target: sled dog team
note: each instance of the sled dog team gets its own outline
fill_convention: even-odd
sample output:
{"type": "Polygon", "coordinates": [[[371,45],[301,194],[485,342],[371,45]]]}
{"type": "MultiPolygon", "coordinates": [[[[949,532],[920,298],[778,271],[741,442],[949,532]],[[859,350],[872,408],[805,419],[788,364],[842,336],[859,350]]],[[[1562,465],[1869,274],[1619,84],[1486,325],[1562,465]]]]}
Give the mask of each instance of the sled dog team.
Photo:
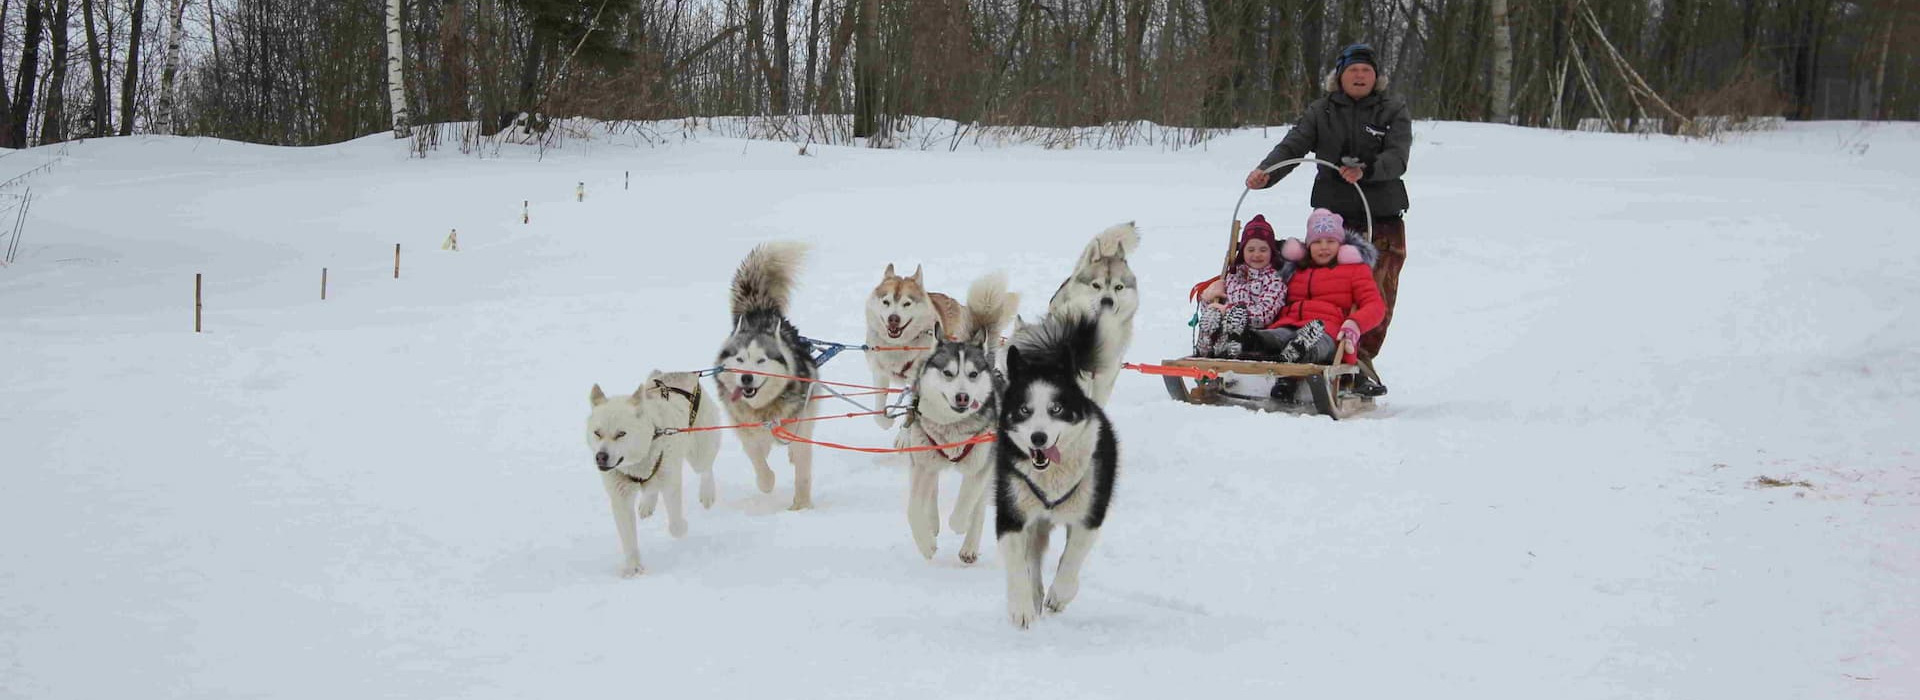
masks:
{"type": "MultiPolygon", "coordinates": [[[[963,303],[926,289],[921,269],[901,277],[890,264],[866,302],[867,346],[915,348],[865,352],[875,387],[909,387],[913,399],[896,436],[896,448],[912,448],[907,519],[916,548],[929,560],[936,554],[938,475],[949,467],[962,477],[948,527],[966,536],[957,556],[966,563],[977,562],[988,494],[995,504],[994,531],[1007,576],[1009,620],[1024,629],[1046,611],[1062,612],[1078,592],[1080,570],[1105,520],[1118,470],[1118,440],[1103,411],[1129,344],[1139,299],[1128,257],[1138,247],[1138,232],[1127,222],[1095,235],[1051,299],[1044,319],[1029,325],[1014,317],[1019,301],[1000,272],[973,282],[963,303]],[[1042,563],[1054,525],[1065,526],[1065,545],[1051,590],[1042,587],[1042,563]],[[1016,326],[1002,358],[1000,336],[1010,321],[1016,326]],[[981,433],[994,436],[991,442],[968,443],[981,433]]],[[[788,317],[788,303],[806,248],[797,242],[771,242],[756,246],[739,266],[731,285],[732,330],[719,349],[713,396],[704,391],[699,372],[652,373],[632,395],[609,397],[595,384],[586,438],[609,498],[629,577],[643,573],[635,526],[664,499],[671,536],[684,536],[683,463],[699,476],[699,503],[710,508],[716,497],[712,465],[720,449],[720,430],[706,430],[722,424],[718,404],[731,424],[782,424],[795,437],[784,446],[793,469],[793,510],[811,507],[813,422],[818,369],[812,349],[788,317]]],[[[767,426],[733,429],[752,464],[760,492],[771,492],[777,479],[767,460],[779,440],[767,426]]],[[[893,427],[891,415],[876,415],[881,427],[893,427]]]]}

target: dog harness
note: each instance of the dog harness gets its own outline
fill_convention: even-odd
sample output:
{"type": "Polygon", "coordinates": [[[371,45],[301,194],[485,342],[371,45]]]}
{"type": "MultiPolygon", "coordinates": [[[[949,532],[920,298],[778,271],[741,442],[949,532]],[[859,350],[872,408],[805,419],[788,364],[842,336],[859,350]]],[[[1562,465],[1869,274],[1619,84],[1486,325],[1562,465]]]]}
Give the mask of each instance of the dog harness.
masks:
{"type": "Polygon", "coordinates": [[[1081,481],[1077,482],[1059,500],[1049,501],[1044,493],[1036,483],[1019,469],[1011,470],[1024,481],[1036,498],[1042,502],[1048,510],[1052,510],[1069,499],[1076,493],[1078,488],[1085,480],[1084,475],[1081,481]]]}
{"type": "MultiPolygon", "coordinates": [[[[672,394],[677,393],[689,400],[690,404],[689,417],[687,427],[692,428],[696,422],[700,406],[704,386],[696,383],[696,389],[691,392],[675,387],[669,386],[656,379],[654,384],[662,399],[666,399],[672,394]]],[[[644,485],[657,474],[663,463],[666,449],[662,447],[648,476],[644,478],[636,477],[622,472],[620,473],[633,483],[644,485]]],[[[657,439],[671,435],[658,435],[657,439]]]]}
{"type": "MultiPolygon", "coordinates": [[[[967,458],[978,443],[970,443],[964,446],[957,456],[949,456],[945,450],[935,448],[933,451],[941,457],[952,463],[958,464],[967,458]]],[[[921,427],[921,432],[931,446],[941,444],[925,429],[924,424],[921,427]]]]}

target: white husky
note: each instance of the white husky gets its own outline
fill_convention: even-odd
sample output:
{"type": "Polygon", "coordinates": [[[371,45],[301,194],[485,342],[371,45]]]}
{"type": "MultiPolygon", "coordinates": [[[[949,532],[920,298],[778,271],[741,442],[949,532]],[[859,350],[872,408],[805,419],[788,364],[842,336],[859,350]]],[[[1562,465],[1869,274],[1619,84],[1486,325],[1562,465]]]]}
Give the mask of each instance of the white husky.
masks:
{"type": "Polygon", "coordinates": [[[585,435],[610,500],[615,524],[625,558],[622,576],[633,577],[644,572],[637,544],[636,499],[640,518],[650,517],[658,500],[665,495],[669,533],[675,538],[685,535],[687,526],[683,510],[682,464],[690,465],[701,478],[699,500],[703,507],[711,508],[717,493],[711,468],[720,447],[719,431],[675,432],[690,427],[716,426],[719,412],[713,401],[704,395],[696,375],[689,373],[664,374],[655,370],[633,395],[609,399],[596,383],[590,393],[591,410],[585,435]]]}
{"type": "Polygon", "coordinates": [[[1074,271],[1061,285],[1049,303],[1048,316],[1093,314],[1098,317],[1103,361],[1083,374],[1083,383],[1093,402],[1106,406],[1132,338],[1134,317],[1139,305],[1139,296],[1128,258],[1139,246],[1139,236],[1134,224],[1129,222],[1110,227],[1091,240],[1077,261],[1074,271]]]}

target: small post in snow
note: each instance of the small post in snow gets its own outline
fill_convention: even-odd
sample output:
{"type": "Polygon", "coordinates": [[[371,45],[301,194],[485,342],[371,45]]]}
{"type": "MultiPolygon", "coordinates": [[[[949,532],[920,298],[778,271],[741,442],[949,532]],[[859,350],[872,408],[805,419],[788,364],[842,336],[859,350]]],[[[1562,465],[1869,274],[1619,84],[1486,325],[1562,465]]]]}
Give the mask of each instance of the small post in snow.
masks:
{"type": "Polygon", "coordinates": [[[194,329],[196,334],[202,332],[202,310],[203,306],[202,297],[202,273],[196,273],[195,278],[195,298],[194,329]]]}
{"type": "Polygon", "coordinates": [[[402,244],[396,243],[395,247],[394,268],[394,279],[399,279],[400,275],[400,267],[401,245],[402,244]]]}
{"type": "Polygon", "coordinates": [[[327,297],[328,269],[323,266],[320,290],[320,299],[324,301],[327,297]]]}
{"type": "Polygon", "coordinates": [[[527,200],[523,200],[523,225],[530,223],[530,202],[527,200]]]}
{"type": "Polygon", "coordinates": [[[454,252],[458,252],[457,229],[450,229],[450,235],[443,244],[443,250],[450,250],[454,252]]]}
{"type": "Polygon", "coordinates": [[[584,202],[584,182],[578,182],[576,192],[577,202],[584,202]]]}
{"type": "Polygon", "coordinates": [[[625,171],[623,177],[623,190],[627,190],[630,189],[630,171],[625,171]]]}

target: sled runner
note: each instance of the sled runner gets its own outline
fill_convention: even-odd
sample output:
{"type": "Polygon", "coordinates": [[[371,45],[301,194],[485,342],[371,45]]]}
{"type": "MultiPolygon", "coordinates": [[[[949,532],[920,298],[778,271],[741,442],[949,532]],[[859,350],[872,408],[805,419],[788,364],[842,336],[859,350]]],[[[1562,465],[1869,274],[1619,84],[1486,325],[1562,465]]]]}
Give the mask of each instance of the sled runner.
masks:
{"type": "MultiPolygon", "coordinates": [[[[1133,366],[1142,372],[1161,376],[1172,399],[1199,405],[1233,405],[1257,410],[1328,416],[1337,421],[1374,409],[1375,399],[1353,393],[1351,387],[1362,372],[1377,381],[1378,377],[1364,361],[1358,364],[1346,363],[1354,348],[1344,342],[1336,348],[1334,364],[1323,365],[1240,359],[1185,357],[1166,360],[1160,365],[1133,366]]],[[[1236,204],[1221,274],[1225,276],[1234,259],[1240,236],[1240,210],[1250,189],[1244,189],[1236,204]]],[[[1289,165],[1311,163],[1338,170],[1338,165],[1311,157],[1282,161],[1264,169],[1269,173],[1289,165]]],[[[1360,198],[1367,209],[1367,239],[1372,240],[1371,212],[1363,191],[1360,198]]]]}

